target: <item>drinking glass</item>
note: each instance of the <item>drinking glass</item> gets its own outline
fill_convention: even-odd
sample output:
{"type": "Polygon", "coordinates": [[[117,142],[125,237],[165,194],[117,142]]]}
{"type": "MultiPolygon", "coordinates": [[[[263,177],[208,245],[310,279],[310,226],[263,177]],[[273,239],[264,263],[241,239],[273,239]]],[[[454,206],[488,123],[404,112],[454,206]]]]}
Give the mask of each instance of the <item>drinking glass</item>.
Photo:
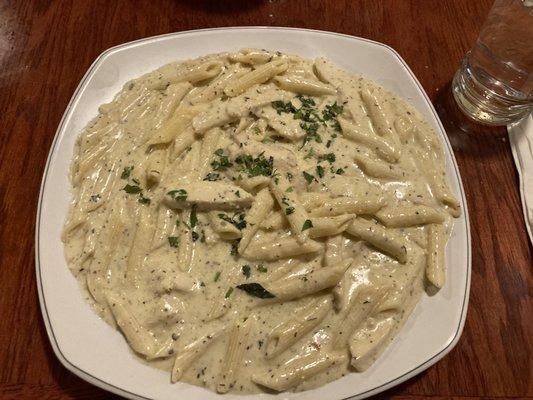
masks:
{"type": "Polygon", "coordinates": [[[518,120],[531,112],[533,105],[533,0],[496,0],[472,50],[466,54],[459,69],[456,73],[452,85],[454,97],[460,109],[468,116],[478,122],[490,125],[504,125],[518,120]]]}

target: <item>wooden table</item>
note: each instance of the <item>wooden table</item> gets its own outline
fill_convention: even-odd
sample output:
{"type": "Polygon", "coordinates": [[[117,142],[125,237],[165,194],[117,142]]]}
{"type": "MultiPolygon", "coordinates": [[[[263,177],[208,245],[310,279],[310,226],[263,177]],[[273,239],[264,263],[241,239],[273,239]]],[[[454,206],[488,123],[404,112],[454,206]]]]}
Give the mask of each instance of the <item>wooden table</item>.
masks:
{"type": "Polygon", "coordinates": [[[57,399],[72,398],[107,399],[113,396],[84,382],[63,368],[55,357],[48,342],[39,310],[34,273],[34,223],[41,175],[56,128],[74,89],[93,60],[105,49],[124,42],[169,32],[220,26],[259,25],[293,26],[333,31],[368,38],[388,44],[397,50],[412,68],[438,110],[454,148],[467,196],[472,230],[472,279],[470,305],[464,333],[458,345],[449,355],[425,372],[379,397],[401,399],[533,398],[531,359],[533,355],[532,255],[523,221],[516,175],[505,130],[476,126],[459,117],[450,98],[450,81],[463,55],[472,45],[491,4],[492,0],[373,0],[319,1],[279,0],[218,1],[214,0],[118,1],[64,1],[0,0],[0,399],[21,398],[57,399]]]}

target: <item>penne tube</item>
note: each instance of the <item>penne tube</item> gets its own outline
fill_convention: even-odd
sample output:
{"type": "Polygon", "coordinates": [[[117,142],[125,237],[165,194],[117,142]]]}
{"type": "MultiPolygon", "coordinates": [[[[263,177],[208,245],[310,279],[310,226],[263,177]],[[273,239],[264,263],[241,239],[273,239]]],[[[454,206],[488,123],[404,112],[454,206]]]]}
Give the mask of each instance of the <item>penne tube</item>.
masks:
{"type": "Polygon", "coordinates": [[[125,301],[119,296],[108,291],[106,295],[106,300],[109,307],[117,324],[124,335],[130,346],[135,352],[144,356],[150,359],[165,357],[169,357],[169,352],[172,347],[172,339],[164,343],[159,343],[153,334],[141,324],[128,305],[127,301],[125,301]]]}
{"type": "Polygon", "coordinates": [[[340,280],[346,270],[350,265],[352,260],[348,259],[334,266],[315,269],[308,273],[303,275],[296,275],[273,282],[266,283],[263,285],[269,292],[273,294],[278,301],[284,301],[304,297],[318,292],[336,285],[340,280]]]}
{"type": "Polygon", "coordinates": [[[281,211],[272,211],[265,220],[261,223],[261,229],[268,230],[281,230],[288,227],[288,223],[287,220],[281,211]]]}
{"type": "Polygon", "coordinates": [[[356,218],[346,230],[346,232],[367,242],[373,246],[394,258],[401,263],[405,263],[407,260],[407,248],[405,242],[395,231],[385,228],[377,223],[360,218],[356,218]]]}
{"type": "Polygon", "coordinates": [[[163,90],[171,84],[174,84],[180,82],[190,82],[194,83],[214,78],[221,73],[223,66],[223,62],[216,60],[212,60],[203,63],[179,68],[172,64],[168,64],[151,73],[146,81],[146,88],[153,90],[163,90]]]}
{"type": "Polygon", "coordinates": [[[242,93],[253,85],[264,83],[273,77],[286,71],[288,67],[288,63],[282,59],[276,59],[260,66],[259,66],[254,70],[241,77],[234,82],[229,83],[224,90],[225,94],[230,97],[234,97],[242,93]]]}
{"type": "Polygon", "coordinates": [[[243,254],[260,227],[262,223],[273,208],[274,204],[274,200],[268,188],[263,188],[257,195],[251,207],[246,216],[247,225],[242,232],[242,238],[238,247],[238,253],[243,254]]]}
{"type": "Polygon", "coordinates": [[[218,393],[227,393],[232,387],[233,389],[236,379],[236,375],[244,362],[244,353],[248,344],[250,333],[253,327],[254,317],[249,317],[243,322],[235,323],[228,339],[228,343],[222,365],[223,367],[220,371],[217,380],[217,385],[216,389],[218,393]]]}
{"type": "Polygon", "coordinates": [[[389,342],[393,334],[394,329],[397,325],[397,323],[393,317],[389,317],[379,322],[372,328],[366,327],[355,333],[350,339],[349,345],[351,356],[351,365],[358,371],[364,371],[378,356],[385,348],[385,344],[389,342]]]}
{"type": "Polygon", "coordinates": [[[326,243],[324,257],[324,265],[327,267],[340,263],[343,257],[344,239],[343,234],[338,234],[333,236],[329,236],[326,240],[326,243]]]}
{"type": "Polygon", "coordinates": [[[195,109],[187,109],[178,109],[174,115],[164,122],[162,124],[154,133],[147,143],[150,146],[169,143],[173,141],[183,133],[189,127],[194,116],[198,114],[199,110],[195,109]]]}
{"type": "Polygon", "coordinates": [[[137,285],[139,274],[138,270],[142,268],[143,261],[150,248],[151,240],[155,232],[155,228],[154,221],[155,217],[152,210],[147,206],[141,206],[138,214],[135,232],[133,240],[126,264],[126,269],[124,272],[124,277],[134,285],[137,285]]]}
{"type": "Polygon", "coordinates": [[[343,232],[348,226],[355,216],[354,214],[344,214],[339,216],[329,217],[321,217],[312,219],[313,226],[310,230],[310,238],[316,238],[337,235],[343,232]]]}
{"type": "Polygon", "coordinates": [[[201,337],[177,351],[171,373],[171,382],[174,383],[180,380],[184,373],[196,359],[206,352],[210,345],[220,338],[227,329],[226,326],[221,326],[213,329],[207,334],[201,337]]]}
{"type": "Polygon", "coordinates": [[[251,206],[253,199],[252,195],[241,188],[225,182],[217,181],[201,181],[184,184],[169,185],[170,190],[166,193],[163,201],[169,207],[175,209],[187,209],[194,205],[198,206],[198,210],[229,210],[245,208],[251,206]]]}
{"type": "Polygon", "coordinates": [[[310,239],[302,244],[292,237],[287,237],[269,241],[252,241],[247,248],[241,255],[246,259],[252,261],[272,261],[299,256],[304,254],[315,253],[322,250],[321,244],[310,239]]]}
{"type": "Polygon", "coordinates": [[[385,226],[391,228],[408,227],[420,225],[433,224],[439,224],[445,222],[445,216],[438,210],[432,207],[421,205],[410,205],[406,206],[391,206],[385,207],[375,213],[376,218],[385,226]]]}
{"type": "Polygon", "coordinates": [[[314,96],[331,95],[336,93],[335,89],[329,85],[318,81],[295,76],[277,76],[272,80],[283,89],[293,92],[310,96],[314,96]]]}
{"type": "Polygon", "coordinates": [[[353,197],[339,197],[324,201],[320,207],[310,209],[310,215],[313,217],[323,217],[340,215],[345,214],[374,214],[384,206],[384,198],[380,196],[370,194],[370,195],[361,198],[353,197]]]}
{"type": "Polygon", "coordinates": [[[183,210],[180,216],[180,224],[178,232],[178,243],[179,241],[178,250],[177,264],[181,271],[191,271],[192,263],[194,255],[194,243],[192,239],[192,233],[186,225],[190,220],[191,210],[183,210]]]}
{"type": "Polygon", "coordinates": [[[148,186],[152,186],[160,183],[166,164],[167,154],[168,152],[166,148],[153,148],[150,153],[149,153],[145,171],[145,178],[148,186]]]}
{"type": "Polygon", "coordinates": [[[221,218],[220,217],[221,213],[217,211],[210,211],[208,215],[209,217],[210,224],[213,230],[219,235],[221,239],[226,240],[234,240],[242,237],[243,235],[241,231],[237,227],[221,218]]]}
{"type": "Polygon", "coordinates": [[[241,50],[237,53],[230,55],[230,59],[235,62],[238,62],[251,65],[261,65],[271,61],[274,57],[275,53],[264,50],[249,48],[241,50]]]}
{"type": "Polygon", "coordinates": [[[363,102],[364,106],[375,129],[375,131],[378,135],[383,137],[388,136],[392,133],[392,126],[385,113],[382,106],[379,101],[374,94],[367,89],[360,90],[360,95],[363,102]]]}
{"type": "Polygon", "coordinates": [[[190,103],[194,105],[196,104],[207,103],[219,98],[224,94],[223,91],[225,86],[247,73],[250,72],[250,68],[245,68],[235,65],[229,67],[217,78],[205,87],[199,90],[187,98],[190,103]]]}
{"type": "Polygon", "coordinates": [[[331,345],[334,350],[339,350],[345,347],[354,331],[377,309],[380,304],[387,296],[389,292],[387,289],[381,290],[369,289],[365,288],[359,291],[357,295],[351,300],[348,306],[343,312],[342,316],[339,323],[334,329],[332,334],[331,345]]]}
{"type": "Polygon", "coordinates": [[[276,391],[283,391],[294,387],[308,379],[326,370],[336,364],[344,363],[347,356],[343,353],[329,353],[322,351],[320,352],[312,352],[305,355],[294,358],[274,371],[261,374],[256,374],[252,376],[252,380],[256,383],[263,386],[276,391]]]}
{"type": "Polygon", "coordinates": [[[363,145],[376,152],[377,155],[384,160],[391,163],[395,163],[399,160],[401,153],[399,149],[385,139],[381,137],[364,132],[353,124],[344,118],[340,116],[337,119],[341,127],[344,137],[355,142],[363,145]]]}
{"type": "Polygon", "coordinates": [[[309,229],[314,225],[308,222],[310,220],[306,210],[300,202],[293,186],[283,173],[270,181],[270,190],[276,199],[290,226],[293,234],[300,243],[304,243],[308,240],[309,234],[309,229]]]}
{"type": "Polygon", "coordinates": [[[405,171],[393,164],[385,163],[382,161],[377,161],[363,155],[364,154],[356,153],[353,157],[359,168],[366,174],[374,178],[395,180],[396,179],[401,179],[405,176],[405,171]]]}
{"type": "Polygon", "coordinates": [[[271,358],[275,357],[282,353],[298,341],[318,325],[332,309],[332,300],[330,295],[310,300],[309,304],[297,311],[287,320],[274,328],[268,336],[266,350],[266,357],[271,358]]]}
{"type": "Polygon", "coordinates": [[[444,286],[445,280],[445,247],[446,239],[443,225],[439,224],[432,224],[427,227],[427,257],[426,278],[431,284],[440,289],[444,286]]]}

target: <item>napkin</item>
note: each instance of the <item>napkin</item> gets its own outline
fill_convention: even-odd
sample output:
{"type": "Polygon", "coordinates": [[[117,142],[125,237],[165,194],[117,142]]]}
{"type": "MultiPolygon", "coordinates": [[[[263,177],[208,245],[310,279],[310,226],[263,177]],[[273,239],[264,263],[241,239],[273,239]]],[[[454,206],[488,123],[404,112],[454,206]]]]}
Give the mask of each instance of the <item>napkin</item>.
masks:
{"type": "Polygon", "coordinates": [[[511,149],[519,176],[519,181],[521,198],[526,228],[531,242],[533,243],[533,237],[532,233],[533,229],[533,114],[530,114],[529,116],[514,124],[507,126],[510,141],[511,149]]]}

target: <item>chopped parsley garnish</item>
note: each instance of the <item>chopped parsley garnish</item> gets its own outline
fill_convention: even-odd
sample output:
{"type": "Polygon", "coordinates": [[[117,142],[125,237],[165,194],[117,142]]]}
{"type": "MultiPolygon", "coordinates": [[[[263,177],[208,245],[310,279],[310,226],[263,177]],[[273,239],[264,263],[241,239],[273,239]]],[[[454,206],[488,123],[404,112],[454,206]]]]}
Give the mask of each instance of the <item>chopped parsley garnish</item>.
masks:
{"type": "Polygon", "coordinates": [[[142,204],[149,204],[151,203],[151,199],[146,197],[141,193],[140,192],[138,202],[142,204]]]}
{"type": "Polygon", "coordinates": [[[122,190],[129,194],[137,194],[141,192],[142,190],[139,186],[135,185],[126,184],[124,188],[122,190]]]}
{"type": "Polygon", "coordinates": [[[251,269],[249,264],[242,266],[242,274],[248,279],[251,275],[251,269]]]}
{"type": "Polygon", "coordinates": [[[257,283],[244,283],[246,284],[242,284],[235,286],[239,289],[244,291],[249,295],[255,297],[261,298],[263,299],[274,298],[275,296],[264,288],[261,284],[257,283]]]}
{"type": "Polygon", "coordinates": [[[304,231],[313,227],[312,221],[308,219],[306,219],[302,227],[302,231],[304,231]]]}
{"type": "Polygon", "coordinates": [[[285,210],[285,214],[288,215],[292,214],[293,212],[294,214],[295,208],[293,207],[287,207],[285,210]]]}
{"type": "Polygon", "coordinates": [[[230,287],[227,291],[225,295],[225,298],[229,298],[232,293],[234,289],[233,287],[230,287]]]}
{"type": "Polygon", "coordinates": [[[340,168],[339,168],[334,172],[339,175],[345,174],[344,173],[344,169],[340,168]]]}
{"type": "Polygon", "coordinates": [[[287,191],[285,192],[290,193],[294,191],[294,188],[291,186],[285,190],[287,191]]]}
{"type": "Polygon", "coordinates": [[[282,204],[289,206],[290,206],[290,203],[288,202],[288,198],[284,197],[282,199],[282,204]]]}
{"type": "Polygon", "coordinates": [[[308,184],[310,184],[314,179],[315,181],[315,177],[312,175],[304,171],[303,174],[304,177],[308,184]]]}
{"type": "Polygon", "coordinates": [[[322,118],[324,121],[328,121],[335,118],[338,115],[342,114],[343,110],[343,106],[342,105],[338,105],[336,101],[334,103],[330,105],[326,105],[322,113],[322,118]]]}
{"type": "Polygon", "coordinates": [[[266,273],[268,270],[265,266],[261,264],[262,265],[257,266],[257,270],[262,273],[266,273]]]}
{"type": "Polygon", "coordinates": [[[206,181],[216,181],[220,179],[220,175],[219,173],[211,172],[212,173],[208,173],[203,180],[206,181]]]}
{"type": "Polygon", "coordinates": [[[168,192],[167,191],[167,195],[171,196],[171,198],[177,201],[185,201],[187,198],[187,191],[183,189],[179,189],[175,190],[172,190],[168,192]]]}
{"type": "Polygon", "coordinates": [[[272,176],[273,172],[273,157],[265,158],[264,154],[262,153],[255,157],[248,155],[240,155],[235,159],[235,163],[239,166],[239,170],[247,174],[249,178],[263,175],[264,176],[272,176]]]}
{"type": "Polygon", "coordinates": [[[214,277],[214,282],[217,282],[219,280],[221,273],[220,271],[217,271],[214,277]]]}
{"type": "Polygon", "coordinates": [[[314,150],[315,149],[311,148],[304,157],[304,159],[308,159],[314,156],[315,154],[314,150]]]}
{"type": "Polygon", "coordinates": [[[193,203],[190,216],[190,224],[191,228],[193,228],[197,225],[198,221],[197,214],[197,205],[193,203]]]}
{"type": "Polygon", "coordinates": [[[121,179],[127,179],[129,178],[132,171],[134,167],[132,166],[125,166],[121,174],[121,179]]]}
{"type": "Polygon", "coordinates": [[[213,153],[219,158],[217,159],[212,161],[211,164],[212,168],[217,171],[223,171],[227,169],[228,168],[233,166],[233,163],[230,161],[228,156],[224,154],[224,150],[220,148],[213,153]]]}
{"type": "Polygon", "coordinates": [[[324,173],[325,173],[324,169],[321,165],[317,165],[316,169],[317,173],[320,178],[324,177],[324,173]]]}
{"type": "Polygon", "coordinates": [[[200,238],[199,234],[195,231],[193,231],[192,230],[191,235],[193,242],[195,242],[200,238]]]}
{"type": "Polygon", "coordinates": [[[281,115],[283,113],[294,113],[297,111],[293,104],[290,101],[288,102],[279,101],[275,101],[271,103],[272,107],[277,111],[278,115],[281,115]]]}
{"type": "Polygon", "coordinates": [[[238,254],[238,248],[240,241],[240,239],[237,239],[231,244],[230,255],[235,256],[238,254]]]}
{"type": "Polygon", "coordinates": [[[166,239],[168,239],[168,244],[169,242],[170,247],[177,248],[179,244],[179,238],[175,236],[170,236],[166,239]]]}
{"type": "Polygon", "coordinates": [[[334,153],[329,153],[319,156],[319,160],[324,160],[330,162],[328,163],[332,163],[335,162],[336,158],[334,153]]]}
{"type": "Polygon", "coordinates": [[[101,195],[99,194],[95,194],[97,195],[91,195],[90,197],[90,201],[94,202],[98,202],[101,198],[101,195]]]}
{"type": "Polygon", "coordinates": [[[245,228],[247,224],[245,219],[245,215],[246,214],[237,212],[231,217],[225,214],[221,213],[218,214],[218,217],[223,220],[233,225],[238,229],[241,230],[245,228]]]}

